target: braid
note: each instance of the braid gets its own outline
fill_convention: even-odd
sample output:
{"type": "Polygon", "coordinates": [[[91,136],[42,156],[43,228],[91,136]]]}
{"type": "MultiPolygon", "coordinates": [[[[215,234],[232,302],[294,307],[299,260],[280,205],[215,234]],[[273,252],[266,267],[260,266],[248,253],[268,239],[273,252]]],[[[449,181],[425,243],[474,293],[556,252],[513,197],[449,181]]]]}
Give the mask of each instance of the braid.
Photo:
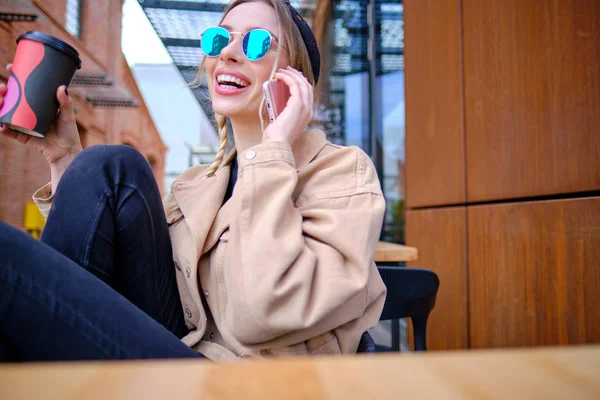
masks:
{"type": "Polygon", "coordinates": [[[235,157],[237,153],[235,147],[234,147],[227,156],[224,162],[224,165],[228,165],[232,162],[235,157]]]}
{"type": "Polygon", "coordinates": [[[227,128],[226,117],[215,113],[215,118],[217,122],[218,126],[219,136],[220,142],[218,151],[213,162],[205,173],[205,177],[212,177],[215,173],[221,164],[225,155],[227,148],[228,139],[227,138],[227,128]]]}

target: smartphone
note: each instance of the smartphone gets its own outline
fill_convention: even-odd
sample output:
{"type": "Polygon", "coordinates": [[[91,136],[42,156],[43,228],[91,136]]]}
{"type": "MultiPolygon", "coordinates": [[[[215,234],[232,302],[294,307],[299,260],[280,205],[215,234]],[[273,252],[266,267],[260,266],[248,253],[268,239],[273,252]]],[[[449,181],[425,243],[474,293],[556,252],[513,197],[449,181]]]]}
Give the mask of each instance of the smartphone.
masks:
{"type": "Polygon", "coordinates": [[[283,81],[275,79],[267,81],[263,84],[263,90],[264,94],[270,121],[272,123],[284,109],[290,96],[289,87],[283,81]]]}

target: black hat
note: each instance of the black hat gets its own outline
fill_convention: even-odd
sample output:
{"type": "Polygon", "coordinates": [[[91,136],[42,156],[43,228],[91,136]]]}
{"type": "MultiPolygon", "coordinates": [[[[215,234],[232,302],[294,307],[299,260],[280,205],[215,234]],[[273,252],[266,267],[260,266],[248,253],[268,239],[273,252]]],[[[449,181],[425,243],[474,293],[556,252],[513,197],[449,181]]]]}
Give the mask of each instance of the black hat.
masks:
{"type": "Polygon", "coordinates": [[[310,60],[315,83],[315,86],[318,81],[320,73],[320,55],[316,39],[310,27],[294,7],[290,4],[289,0],[284,0],[290,12],[292,19],[298,28],[300,32],[308,52],[310,60]]]}

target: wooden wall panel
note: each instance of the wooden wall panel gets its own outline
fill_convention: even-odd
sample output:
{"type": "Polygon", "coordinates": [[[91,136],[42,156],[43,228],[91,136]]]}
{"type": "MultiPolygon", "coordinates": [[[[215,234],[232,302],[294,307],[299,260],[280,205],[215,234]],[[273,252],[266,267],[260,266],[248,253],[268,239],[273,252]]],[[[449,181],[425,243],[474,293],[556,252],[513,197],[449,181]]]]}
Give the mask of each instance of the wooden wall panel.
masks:
{"type": "Polygon", "coordinates": [[[600,343],[600,201],[600,197],[591,198],[476,206],[468,207],[469,313],[470,344],[472,348],[518,346],[559,345],[585,343],[600,343]]]}
{"type": "MultiPolygon", "coordinates": [[[[468,202],[600,190],[600,82],[600,2],[596,0],[463,0],[467,197],[468,202]]],[[[407,47],[411,37],[407,31],[407,47]]],[[[411,60],[407,53],[407,67],[411,60]]]]}
{"type": "Polygon", "coordinates": [[[435,307],[431,315],[428,327],[428,338],[427,342],[429,350],[464,349],[468,347],[466,255],[465,243],[466,237],[466,211],[464,207],[455,207],[451,208],[439,208],[427,210],[408,211],[406,220],[407,234],[407,243],[418,248],[419,252],[419,260],[408,265],[428,269],[435,271],[440,279],[440,287],[435,307]]]}
{"type": "Polygon", "coordinates": [[[436,205],[461,204],[465,202],[464,169],[464,151],[461,54],[460,47],[460,15],[459,0],[404,0],[405,40],[406,142],[406,199],[408,208],[436,205]]]}

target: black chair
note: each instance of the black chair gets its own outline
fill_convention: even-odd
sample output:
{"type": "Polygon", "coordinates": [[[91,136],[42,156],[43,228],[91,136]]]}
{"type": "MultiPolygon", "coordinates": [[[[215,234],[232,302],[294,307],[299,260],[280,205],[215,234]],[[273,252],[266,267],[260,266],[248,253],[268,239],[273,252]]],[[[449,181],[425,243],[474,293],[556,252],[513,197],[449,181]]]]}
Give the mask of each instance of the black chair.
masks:
{"type": "MultiPolygon", "coordinates": [[[[434,307],[439,284],[439,278],[433,271],[422,269],[391,266],[377,266],[380,274],[387,288],[387,294],[380,320],[392,320],[397,323],[398,318],[411,318],[413,329],[415,351],[426,351],[426,333],[428,318],[430,313],[434,307]]],[[[362,337],[359,345],[358,352],[378,352],[399,350],[399,345],[397,349],[376,345],[369,333],[365,332],[362,337]]]]}

